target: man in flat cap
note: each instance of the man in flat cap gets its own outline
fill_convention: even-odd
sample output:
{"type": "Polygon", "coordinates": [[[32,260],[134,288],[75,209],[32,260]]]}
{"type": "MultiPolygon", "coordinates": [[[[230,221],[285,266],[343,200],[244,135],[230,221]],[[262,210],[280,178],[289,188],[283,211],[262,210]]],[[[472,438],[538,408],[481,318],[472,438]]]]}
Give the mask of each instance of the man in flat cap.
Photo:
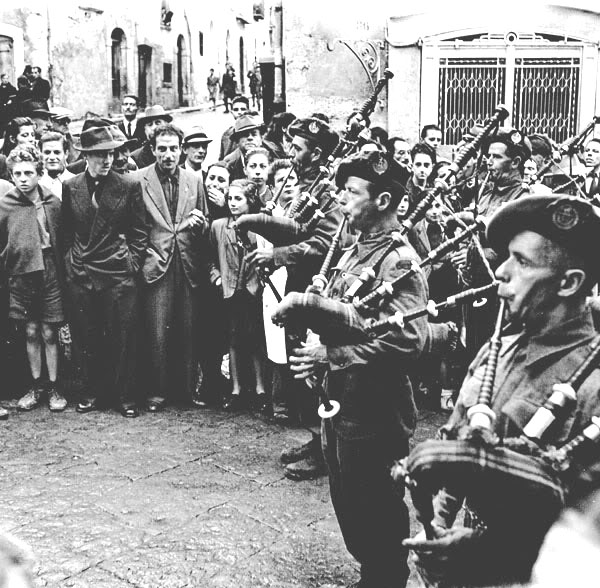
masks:
{"type": "Polygon", "coordinates": [[[245,163],[246,154],[252,149],[261,146],[262,142],[262,134],[264,126],[260,119],[256,116],[252,115],[244,115],[236,120],[232,136],[232,140],[237,141],[238,147],[223,160],[230,172],[230,181],[246,178],[245,163]]]}
{"type": "Polygon", "coordinates": [[[248,114],[249,110],[249,100],[245,96],[239,95],[233,98],[231,108],[231,112],[234,120],[234,124],[227,128],[222,135],[220,145],[219,160],[223,160],[228,155],[234,151],[237,147],[237,142],[231,138],[235,130],[235,121],[242,116],[248,114]]]}
{"type": "MultiPolygon", "coordinates": [[[[488,242],[502,261],[495,273],[500,283],[498,295],[505,300],[512,328],[503,337],[490,405],[495,414],[492,431],[502,439],[519,437],[537,410],[545,404],[555,385],[568,379],[588,355],[596,333],[586,298],[599,276],[597,253],[600,246],[600,217],[592,205],[580,198],[553,195],[521,198],[500,208],[490,220],[487,230],[488,242]]],[[[518,501],[508,506],[502,516],[493,521],[480,519],[475,504],[484,499],[490,504],[503,504],[503,490],[500,484],[496,495],[488,496],[457,497],[442,490],[435,501],[433,528],[436,538],[428,541],[421,537],[406,542],[419,556],[421,565],[429,572],[448,581],[449,585],[490,586],[527,582],[544,534],[553,521],[552,515],[535,517],[532,512],[524,512],[518,501]],[[458,511],[464,504],[473,528],[453,525],[458,511]]],[[[600,373],[596,368],[584,380],[576,392],[576,398],[541,437],[541,446],[561,446],[580,433],[600,411],[600,373]]],[[[489,353],[487,344],[481,350],[469,368],[454,411],[443,431],[452,438],[460,427],[468,423],[468,409],[476,404],[489,353]]],[[[597,462],[567,484],[567,495],[579,496],[599,481],[597,462]]]]}
{"type": "Polygon", "coordinates": [[[160,105],[155,105],[146,108],[143,116],[139,118],[137,122],[138,126],[144,130],[145,139],[140,147],[131,153],[132,158],[140,170],[155,163],[156,160],[151,143],[151,138],[156,128],[172,121],[172,116],[166,112],[164,108],[160,105]]]}
{"type": "Polygon", "coordinates": [[[182,150],[185,156],[185,159],[182,165],[183,168],[195,174],[199,174],[204,181],[206,175],[201,168],[206,158],[208,146],[212,141],[205,132],[202,127],[196,126],[190,129],[184,136],[182,146],[182,150]]]}
{"type": "Polygon", "coordinates": [[[288,128],[288,133],[292,138],[290,153],[292,155],[301,191],[309,187],[318,174],[320,167],[326,163],[328,157],[337,145],[340,137],[330,128],[329,124],[319,118],[311,117],[312,118],[296,119],[288,128]]]}
{"type": "Polygon", "coordinates": [[[115,150],[125,142],[125,136],[114,126],[89,128],[81,133],[78,149],[83,152],[87,166],[86,171],[63,183],[62,213],[65,238],[68,310],[74,345],[85,386],[83,396],[77,407],[78,412],[87,413],[114,401],[124,417],[135,417],[139,415],[133,392],[137,322],[137,280],[146,252],[148,240],[148,228],[140,183],[129,176],[117,174],[111,169],[115,150]]]}
{"type": "MultiPolygon", "coordinates": [[[[397,588],[405,585],[408,578],[407,551],[401,543],[409,534],[408,510],[403,500],[403,489],[394,485],[390,475],[391,463],[408,454],[408,444],[416,423],[416,412],[411,385],[408,375],[409,367],[420,355],[427,337],[427,320],[423,318],[408,323],[403,330],[394,330],[361,342],[332,339],[326,324],[322,324],[321,343],[294,350],[290,360],[297,379],[326,371],[326,396],[342,405],[335,418],[323,419],[321,428],[323,449],[329,475],[331,498],[347,548],[360,564],[360,582],[356,585],[367,588],[397,588]]],[[[334,268],[327,292],[328,300],[339,301],[361,273],[390,244],[393,233],[400,230],[396,212],[403,190],[383,153],[373,153],[343,160],[337,171],[336,182],[341,189],[342,212],[348,217],[350,226],[361,234],[356,243],[346,251],[334,268]]],[[[391,316],[398,307],[405,311],[425,306],[428,296],[427,283],[423,274],[418,272],[403,283],[403,287],[370,312],[369,317],[378,320],[391,316]]],[[[403,273],[420,260],[407,241],[402,240],[373,270],[374,278],[361,296],[403,273]]],[[[358,322],[362,321],[352,303],[337,302],[358,322]]]]}

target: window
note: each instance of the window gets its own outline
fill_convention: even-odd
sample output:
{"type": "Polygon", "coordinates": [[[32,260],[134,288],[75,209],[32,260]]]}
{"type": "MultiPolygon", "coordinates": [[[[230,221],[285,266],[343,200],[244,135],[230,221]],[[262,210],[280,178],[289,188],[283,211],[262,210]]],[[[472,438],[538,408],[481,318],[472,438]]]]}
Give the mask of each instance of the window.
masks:
{"type": "Polygon", "coordinates": [[[172,63],[165,63],[167,62],[163,63],[163,84],[172,84],[172,70],[173,66],[172,63]]]}
{"type": "Polygon", "coordinates": [[[203,32],[200,31],[199,34],[199,52],[200,56],[204,56],[204,37],[203,32]]]}

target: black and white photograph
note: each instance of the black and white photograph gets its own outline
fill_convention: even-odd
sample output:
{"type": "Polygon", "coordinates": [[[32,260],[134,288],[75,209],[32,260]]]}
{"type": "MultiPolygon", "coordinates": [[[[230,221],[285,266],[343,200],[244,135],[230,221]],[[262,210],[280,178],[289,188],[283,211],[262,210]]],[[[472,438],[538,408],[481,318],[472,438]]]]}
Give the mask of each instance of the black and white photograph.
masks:
{"type": "Polygon", "coordinates": [[[343,0],[129,0],[3,0],[0,11],[0,588],[591,588],[600,584],[600,276],[600,4],[595,0],[477,2],[473,0],[404,2],[343,0]]]}

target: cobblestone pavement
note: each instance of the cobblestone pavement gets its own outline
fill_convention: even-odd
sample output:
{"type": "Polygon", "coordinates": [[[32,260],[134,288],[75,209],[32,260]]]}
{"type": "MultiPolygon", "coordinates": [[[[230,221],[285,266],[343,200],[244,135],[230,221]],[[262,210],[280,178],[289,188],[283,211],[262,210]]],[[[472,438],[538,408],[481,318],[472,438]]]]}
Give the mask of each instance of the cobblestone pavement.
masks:
{"type": "MultiPolygon", "coordinates": [[[[125,419],[113,411],[78,415],[71,406],[64,414],[52,414],[44,407],[25,414],[14,411],[15,402],[2,402],[12,408],[9,420],[0,423],[2,438],[0,531],[7,531],[29,543],[37,555],[38,586],[88,588],[271,587],[275,588],[314,587],[325,584],[344,585],[356,579],[356,564],[346,552],[329,499],[326,478],[304,482],[287,481],[277,459],[282,449],[306,441],[309,435],[301,429],[285,428],[246,414],[231,415],[220,411],[170,408],[159,414],[143,414],[139,419],[125,419]]],[[[419,429],[418,438],[428,437],[444,417],[427,413],[419,429]]]]}

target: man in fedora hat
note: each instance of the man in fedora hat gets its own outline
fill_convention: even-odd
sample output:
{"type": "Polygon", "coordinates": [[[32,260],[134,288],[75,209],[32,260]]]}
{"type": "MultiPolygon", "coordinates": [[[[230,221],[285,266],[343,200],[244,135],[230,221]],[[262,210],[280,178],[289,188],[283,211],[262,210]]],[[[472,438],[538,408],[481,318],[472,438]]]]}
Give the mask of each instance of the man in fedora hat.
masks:
{"type": "Polygon", "coordinates": [[[117,174],[111,169],[115,149],[123,145],[125,138],[114,126],[96,126],[82,132],[77,147],[84,155],[87,165],[87,170],[64,183],[62,208],[65,238],[66,258],[67,292],[74,347],[78,355],[79,365],[86,389],[76,409],[81,413],[87,413],[109,402],[109,394],[114,394],[123,417],[135,417],[139,414],[132,394],[135,359],[137,311],[137,288],[135,279],[142,265],[148,240],[148,228],[140,183],[131,177],[117,174]]]}
{"type": "Polygon", "coordinates": [[[136,119],[139,107],[139,101],[137,96],[133,94],[126,94],[123,99],[121,107],[124,119],[117,124],[118,128],[126,136],[128,140],[135,139],[140,146],[145,141],[146,137],[144,130],[144,126],[136,119]]]}
{"type": "MultiPolygon", "coordinates": [[[[114,124],[111,120],[94,116],[86,119],[83,124],[82,129],[82,133],[94,127],[107,127],[114,126],[114,124]]],[[[75,161],[74,161],[67,166],[68,171],[74,174],[78,174],[84,172],[86,168],[86,160],[83,153],[77,149],[78,155],[75,161]]],[[[73,143],[75,147],[75,139],[73,143]]]]}
{"type": "Polygon", "coordinates": [[[144,202],[150,222],[149,245],[142,267],[143,286],[142,293],[143,319],[150,358],[148,363],[149,387],[147,407],[150,412],[160,412],[168,400],[176,397],[191,402],[195,390],[198,358],[197,349],[198,335],[196,331],[200,299],[198,292],[204,287],[209,288],[208,276],[203,253],[203,235],[208,226],[206,201],[202,177],[179,166],[183,133],[178,127],[168,123],[156,129],[151,139],[151,143],[157,163],[136,173],[142,185],[144,202]]]}
{"type": "Polygon", "coordinates": [[[138,126],[144,130],[144,142],[139,148],[132,152],[131,157],[135,162],[139,169],[152,165],[156,161],[150,141],[154,131],[157,127],[172,121],[172,116],[166,112],[164,108],[160,105],[153,105],[145,109],[144,116],[138,119],[138,126]]]}
{"type": "Polygon", "coordinates": [[[229,155],[224,160],[230,173],[230,181],[246,178],[245,165],[245,159],[246,155],[251,149],[262,145],[262,132],[264,126],[261,121],[257,116],[249,115],[244,115],[236,120],[232,136],[232,140],[237,141],[238,147],[229,155]]]}

